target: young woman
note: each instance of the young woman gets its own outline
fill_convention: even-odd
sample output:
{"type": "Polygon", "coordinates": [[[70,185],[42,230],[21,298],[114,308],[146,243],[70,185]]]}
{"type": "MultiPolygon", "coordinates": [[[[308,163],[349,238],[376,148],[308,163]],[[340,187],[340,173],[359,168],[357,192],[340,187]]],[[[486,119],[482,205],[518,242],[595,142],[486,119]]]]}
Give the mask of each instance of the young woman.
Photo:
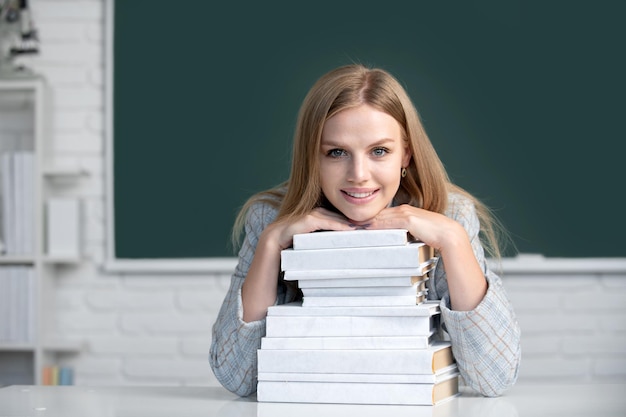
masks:
{"type": "Polygon", "coordinates": [[[295,135],[290,178],[286,183],[252,197],[242,209],[234,228],[235,236],[243,230],[245,234],[239,254],[239,261],[213,329],[210,363],[214,373],[223,386],[242,397],[256,391],[257,375],[257,350],[265,333],[265,317],[269,306],[294,301],[299,292],[280,278],[280,250],[290,247],[294,234],[323,230],[383,229],[396,228],[406,229],[416,238],[435,248],[439,261],[429,281],[428,299],[441,299],[442,323],[451,340],[454,354],[465,383],[484,395],[491,396],[499,395],[516,381],[520,358],[520,332],[518,324],[499,277],[489,269],[485,259],[483,243],[493,256],[499,256],[496,224],[479,201],[450,182],[444,168],[424,130],[416,110],[407,94],[397,80],[386,71],[357,65],[336,68],[318,80],[309,92],[300,109],[295,135]]]}

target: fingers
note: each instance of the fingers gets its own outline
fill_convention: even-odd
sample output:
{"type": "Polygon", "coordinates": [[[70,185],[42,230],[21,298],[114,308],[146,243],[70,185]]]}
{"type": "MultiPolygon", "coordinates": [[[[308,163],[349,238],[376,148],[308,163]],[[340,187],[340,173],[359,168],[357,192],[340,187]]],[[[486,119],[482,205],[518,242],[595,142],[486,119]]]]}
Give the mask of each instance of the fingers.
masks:
{"type": "Polygon", "coordinates": [[[294,234],[299,234],[308,233],[321,230],[333,230],[337,231],[348,230],[354,230],[354,227],[350,225],[348,220],[342,215],[323,208],[316,208],[307,215],[293,221],[276,224],[274,227],[281,229],[279,233],[281,245],[280,246],[284,248],[291,246],[294,234]]]}

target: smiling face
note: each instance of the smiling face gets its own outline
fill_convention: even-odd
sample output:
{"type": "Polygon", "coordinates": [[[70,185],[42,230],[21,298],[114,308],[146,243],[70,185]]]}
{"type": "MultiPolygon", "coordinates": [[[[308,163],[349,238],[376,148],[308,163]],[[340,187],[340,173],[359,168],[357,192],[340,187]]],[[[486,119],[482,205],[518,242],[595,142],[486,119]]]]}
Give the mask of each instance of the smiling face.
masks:
{"type": "Polygon", "coordinates": [[[410,154],[403,139],[401,126],[393,117],[365,104],[341,111],[326,121],[322,133],[320,155],[321,188],[328,201],[355,224],[365,224],[390,204],[399,187],[401,178],[401,168],[409,166],[410,154]]]}

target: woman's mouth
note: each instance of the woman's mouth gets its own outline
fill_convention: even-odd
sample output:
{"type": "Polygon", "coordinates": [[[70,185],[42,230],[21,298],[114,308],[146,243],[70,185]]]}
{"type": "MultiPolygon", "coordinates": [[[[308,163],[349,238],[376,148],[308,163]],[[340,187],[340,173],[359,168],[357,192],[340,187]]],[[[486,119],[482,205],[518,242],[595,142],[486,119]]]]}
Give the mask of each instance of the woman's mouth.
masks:
{"type": "Polygon", "coordinates": [[[376,196],[379,190],[375,189],[376,190],[341,190],[342,194],[347,201],[354,204],[364,204],[369,202],[373,200],[376,196]]]}
{"type": "Polygon", "coordinates": [[[364,198],[369,196],[373,194],[375,192],[354,192],[342,191],[346,194],[351,197],[356,198],[364,198]]]}

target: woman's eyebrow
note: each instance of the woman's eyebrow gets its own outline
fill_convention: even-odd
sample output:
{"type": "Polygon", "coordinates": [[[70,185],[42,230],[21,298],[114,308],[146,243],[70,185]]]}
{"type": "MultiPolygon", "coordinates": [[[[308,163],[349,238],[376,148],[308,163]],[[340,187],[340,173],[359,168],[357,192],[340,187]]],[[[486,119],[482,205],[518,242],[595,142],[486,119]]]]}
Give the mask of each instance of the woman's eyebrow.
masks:
{"type": "MultiPolygon", "coordinates": [[[[331,140],[327,141],[322,140],[321,145],[322,146],[342,147],[346,147],[347,145],[338,141],[331,140]]],[[[370,144],[367,145],[369,146],[378,146],[386,144],[390,142],[394,142],[396,141],[392,138],[383,138],[370,144]]]]}

